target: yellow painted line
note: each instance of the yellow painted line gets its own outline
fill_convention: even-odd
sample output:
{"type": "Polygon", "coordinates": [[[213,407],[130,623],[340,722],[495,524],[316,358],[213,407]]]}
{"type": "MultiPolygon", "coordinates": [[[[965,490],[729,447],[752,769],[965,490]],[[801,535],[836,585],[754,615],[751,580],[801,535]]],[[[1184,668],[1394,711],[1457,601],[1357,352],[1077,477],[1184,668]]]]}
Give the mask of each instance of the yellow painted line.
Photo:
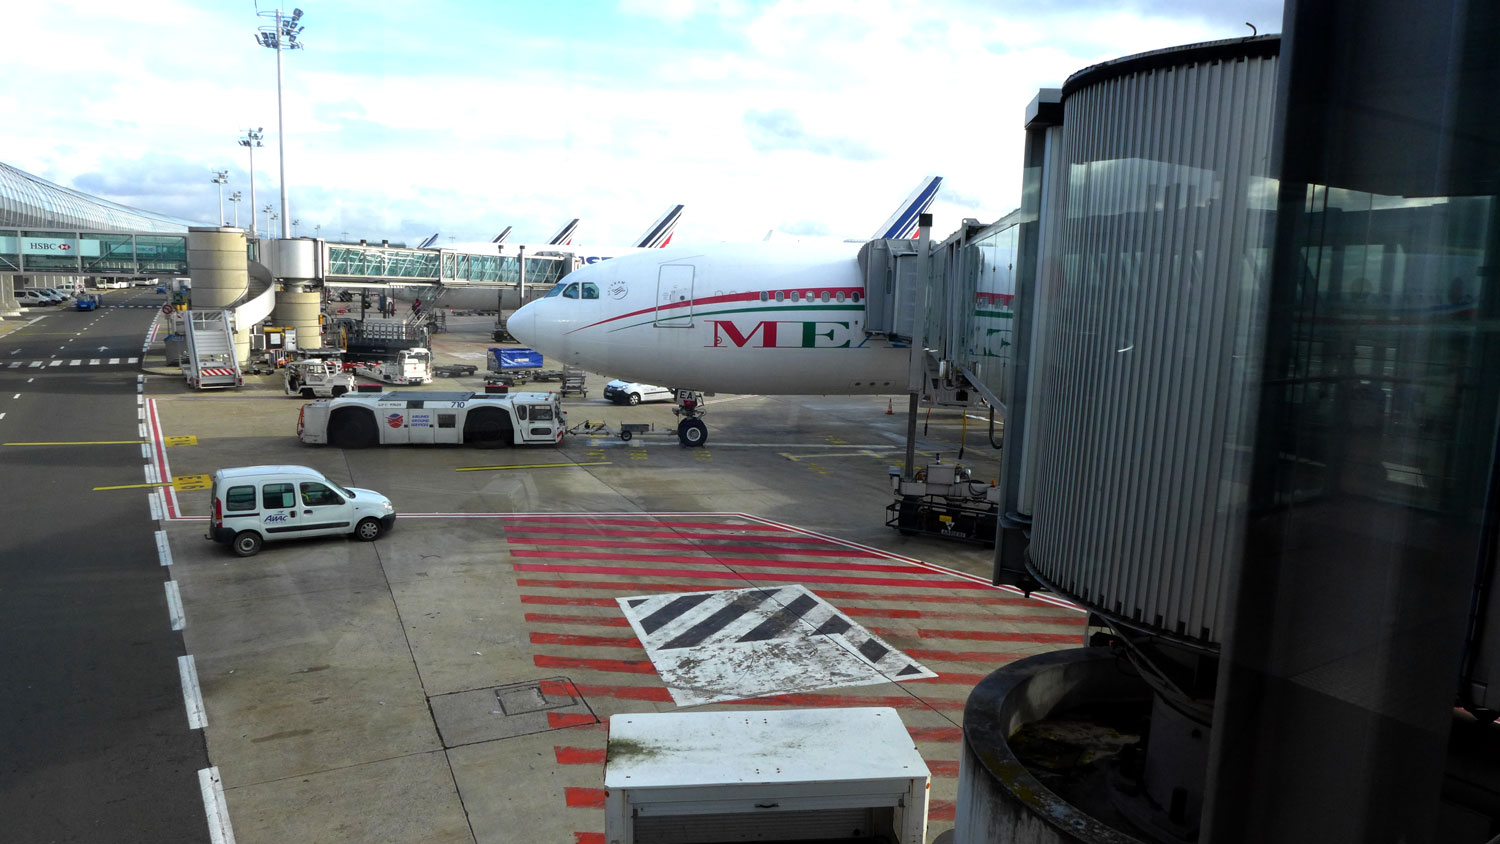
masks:
{"type": "Polygon", "coordinates": [[[149,442],[144,440],[131,440],[129,441],[80,441],[58,442],[5,442],[0,444],[4,446],[51,446],[74,445],[101,445],[124,444],[143,444],[149,442]]]}
{"type": "Polygon", "coordinates": [[[515,469],[565,468],[588,466],[610,465],[612,461],[596,461],[592,462],[569,463],[498,466],[462,467],[454,469],[461,472],[470,471],[506,470],[515,469]]]}
{"type": "Polygon", "coordinates": [[[780,453],[781,456],[790,461],[795,462],[825,458],[862,457],[885,458],[886,453],[865,449],[838,453],[822,454],[795,455],[788,453],[780,453]]]}
{"type": "Polygon", "coordinates": [[[181,491],[188,491],[203,490],[211,488],[211,477],[205,473],[196,475],[176,476],[171,482],[163,482],[121,485],[95,487],[92,491],[101,491],[127,489],[150,488],[168,486],[172,486],[181,491]]]}

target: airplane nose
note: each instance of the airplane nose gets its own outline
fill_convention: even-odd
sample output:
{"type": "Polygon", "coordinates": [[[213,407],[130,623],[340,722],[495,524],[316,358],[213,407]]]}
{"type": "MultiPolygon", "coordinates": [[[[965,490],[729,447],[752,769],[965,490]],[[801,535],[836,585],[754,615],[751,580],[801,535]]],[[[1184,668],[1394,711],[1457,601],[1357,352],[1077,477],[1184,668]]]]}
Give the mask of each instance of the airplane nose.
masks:
{"type": "Polygon", "coordinates": [[[534,346],[537,341],[537,325],[536,304],[532,302],[525,305],[513,313],[506,321],[506,327],[513,336],[520,342],[529,346],[534,346]]]}

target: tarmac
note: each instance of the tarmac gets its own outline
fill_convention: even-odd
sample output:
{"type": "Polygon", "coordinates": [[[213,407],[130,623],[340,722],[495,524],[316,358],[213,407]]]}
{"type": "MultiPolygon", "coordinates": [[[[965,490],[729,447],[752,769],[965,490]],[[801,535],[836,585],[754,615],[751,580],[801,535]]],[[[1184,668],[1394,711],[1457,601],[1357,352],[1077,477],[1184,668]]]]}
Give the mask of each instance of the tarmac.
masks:
{"type": "MultiPolygon", "coordinates": [[[[609,717],[627,713],[889,705],[898,711],[932,775],[927,839],[952,828],[963,701],[982,676],[1012,660],[1081,642],[1084,616],[1066,605],[989,586],[990,548],[936,538],[903,536],[885,524],[892,468],[904,459],[905,396],[714,396],[707,403],[708,447],[681,448],[669,403],[619,408],[598,397],[607,376],[590,373],[587,396],[564,399],[570,422],[650,423],[654,433],[625,442],[612,436],[568,436],[561,446],[489,450],[407,447],[349,450],[302,446],[294,436],[301,400],[282,395],[279,377],[251,376],[238,392],[193,393],[161,361],[158,342],[144,388],[149,467],[176,484],[151,496],[181,600],[183,631],[201,705],[188,682],[184,705],[201,718],[216,782],[204,781],[205,795],[223,793],[217,822],[241,844],[294,841],[511,842],[519,840],[604,844],[605,746],[609,717]],[[268,544],[258,556],[242,559],[206,539],[207,476],[221,467],[280,463],[310,465],[340,483],[389,495],[400,514],[394,530],[372,543],[332,538],[268,544]]],[[[999,456],[981,412],[937,408],[919,418],[919,461],[957,459],[981,479],[997,477],[999,456]]],[[[481,376],[438,380],[427,389],[480,390],[491,318],[454,316],[433,343],[436,363],[477,363],[481,376]]]]}

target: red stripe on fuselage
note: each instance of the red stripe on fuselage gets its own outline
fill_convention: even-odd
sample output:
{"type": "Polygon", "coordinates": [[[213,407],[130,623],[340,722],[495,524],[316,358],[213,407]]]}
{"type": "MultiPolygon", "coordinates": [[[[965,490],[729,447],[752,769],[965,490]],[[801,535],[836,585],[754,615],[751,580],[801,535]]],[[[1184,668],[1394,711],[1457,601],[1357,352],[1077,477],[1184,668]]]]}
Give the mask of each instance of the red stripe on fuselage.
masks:
{"type": "Polygon", "coordinates": [[[768,308],[778,305],[801,305],[805,303],[822,304],[845,304],[863,309],[864,288],[835,287],[831,288],[818,287],[814,288],[798,287],[773,290],[726,294],[661,305],[657,305],[607,318],[566,332],[571,334],[620,320],[678,308],[710,306],[738,302],[759,302],[762,291],[773,297],[765,303],[768,308]],[[811,290],[820,295],[826,291],[831,297],[841,293],[845,294],[847,301],[823,303],[812,297],[799,301],[791,301],[788,294],[799,293],[811,290]],[[779,292],[788,296],[782,301],[775,301],[774,296],[779,292]],[[859,295],[859,300],[853,300],[853,295],[859,295]]]}

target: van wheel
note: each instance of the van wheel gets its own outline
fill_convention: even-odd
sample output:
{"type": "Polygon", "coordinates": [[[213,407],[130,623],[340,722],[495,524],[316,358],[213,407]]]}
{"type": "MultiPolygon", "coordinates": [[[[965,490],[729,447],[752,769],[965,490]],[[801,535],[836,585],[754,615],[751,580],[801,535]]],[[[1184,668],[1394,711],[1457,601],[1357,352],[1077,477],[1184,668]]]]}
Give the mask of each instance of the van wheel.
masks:
{"type": "Polygon", "coordinates": [[[259,533],[249,530],[238,532],[232,542],[232,549],[237,556],[248,557],[255,555],[262,548],[263,540],[259,533]]]}
{"type": "Polygon", "coordinates": [[[372,517],[367,517],[359,522],[356,526],[355,535],[359,540],[368,542],[376,539],[382,534],[382,527],[380,521],[372,517]]]}

